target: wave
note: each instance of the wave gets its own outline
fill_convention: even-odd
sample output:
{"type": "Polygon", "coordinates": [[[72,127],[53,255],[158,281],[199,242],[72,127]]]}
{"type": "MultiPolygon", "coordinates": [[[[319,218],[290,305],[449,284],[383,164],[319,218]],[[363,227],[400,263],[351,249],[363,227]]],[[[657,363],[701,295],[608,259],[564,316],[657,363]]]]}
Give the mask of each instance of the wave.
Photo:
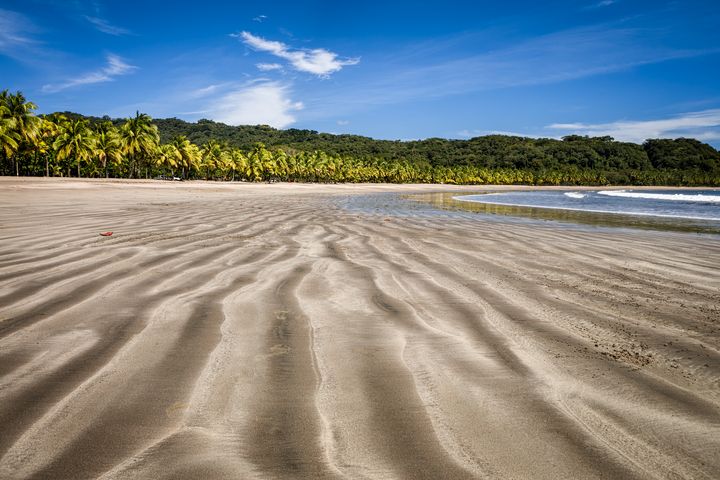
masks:
{"type": "Polygon", "coordinates": [[[565,192],[564,195],[570,198],[577,199],[581,199],[586,197],[588,195],[583,193],[577,192],[565,192]]]}
{"type": "Polygon", "coordinates": [[[660,200],[667,201],[702,202],[705,203],[720,203],[720,195],[688,194],[671,194],[657,193],[631,192],[623,190],[611,190],[609,191],[598,191],[597,194],[614,197],[634,198],[660,200]]]}

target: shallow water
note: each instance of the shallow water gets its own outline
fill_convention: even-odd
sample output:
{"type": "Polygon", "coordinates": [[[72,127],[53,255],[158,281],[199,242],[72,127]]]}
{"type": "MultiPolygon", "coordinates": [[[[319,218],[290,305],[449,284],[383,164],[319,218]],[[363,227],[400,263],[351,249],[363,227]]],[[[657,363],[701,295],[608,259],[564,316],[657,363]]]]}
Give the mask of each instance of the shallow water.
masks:
{"type": "Polygon", "coordinates": [[[658,190],[654,191],[646,190],[639,191],[625,190],[600,190],[596,191],[532,191],[493,193],[478,195],[456,196],[456,200],[504,205],[570,210],[599,213],[700,220],[720,221],[720,192],[713,190],[658,190]]]}
{"type": "MultiPolygon", "coordinates": [[[[699,206],[688,206],[685,200],[661,200],[649,198],[640,201],[635,198],[617,196],[598,191],[553,191],[521,191],[497,193],[493,192],[459,196],[455,193],[441,193],[412,195],[407,198],[445,210],[481,214],[486,218],[535,220],[540,221],[553,221],[568,224],[602,227],[613,227],[720,234],[720,204],[711,201],[697,202],[699,206]],[[626,204],[633,201],[637,203],[631,207],[626,204]]],[[[651,195],[672,195],[679,193],[686,196],[688,191],[652,191],[634,192],[629,191],[611,191],[614,193],[639,193],[651,195]]],[[[708,196],[717,195],[718,191],[695,191],[691,194],[708,196]]]]}

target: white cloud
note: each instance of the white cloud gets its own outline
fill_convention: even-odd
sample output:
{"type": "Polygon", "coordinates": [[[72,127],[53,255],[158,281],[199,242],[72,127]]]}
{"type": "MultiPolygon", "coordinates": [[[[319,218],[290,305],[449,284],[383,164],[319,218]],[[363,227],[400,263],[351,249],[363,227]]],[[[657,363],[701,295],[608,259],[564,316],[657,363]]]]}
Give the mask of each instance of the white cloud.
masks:
{"type": "Polygon", "coordinates": [[[263,71],[267,71],[280,70],[283,68],[281,64],[275,63],[260,63],[256,64],[256,66],[259,70],[263,71]]]}
{"type": "Polygon", "coordinates": [[[337,125],[341,126],[345,126],[350,124],[350,122],[346,120],[337,120],[337,125]]]}
{"type": "Polygon", "coordinates": [[[571,134],[594,136],[611,136],[618,140],[640,143],[649,138],[666,138],[689,137],[707,141],[720,139],[720,109],[711,109],[702,111],[686,113],[665,119],[640,121],[627,120],[596,124],[576,123],[558,123],[547,126],[546,128],[571,134]]]}
{"type": "Polygon", "coordinates": [[[293,113],[303,108],[303,104],[299,102],[293,102],[289,97],[289,88],[276,82],[263,81],[228,92],[211,104],[206,111],[212,120],[233,125],[249,125],[266,124],[278,128],[282,128],[296,122],[293,113]]]}
{"type": "Polygon", "coordinates": [[[78,86],[112,81],[115,77],[127,74],[138,68],[138,67],[127,64],[118,55],[109,54],[107,57],[107,65],[101,69],[93,72],[87,73],[76,78],[70,79],[63,83],[57,84],[47,84],[42,87],[42,91],[48,93],[53,93],[70,88],[78,86]]]}
{"type": "Polygon", "coordinates": [[[307,50],[293,49],[282,42],[269,40],[254,35],[244,31],[239,34],[232,34],[233,37],[241,38],[244,43],[253,48],[260,51],[264,51],[288,61],[296,70],[314,74],[322,77],[326,77],[335,72],[339,71],[345,66],[354,65],[359,63],[359,58],[350,58],[340,59],[336,53],[320,48],[307,50]]]}
{"type": "Polygon", "coordinates": [[[259,15],[255,17],[254,16],[253,21],[261,23],[268,18],[266,15],[259,15]]]}
{"type": "Polygon", "coordinates": [[[132,32],[124,28],[116,26],[111,24],[106,20],[98,17],[94,17],[85,15],[84,18],[94,26],[98,31],[111,35],[117,36],[126,35],[130,35],[132,32]]]}

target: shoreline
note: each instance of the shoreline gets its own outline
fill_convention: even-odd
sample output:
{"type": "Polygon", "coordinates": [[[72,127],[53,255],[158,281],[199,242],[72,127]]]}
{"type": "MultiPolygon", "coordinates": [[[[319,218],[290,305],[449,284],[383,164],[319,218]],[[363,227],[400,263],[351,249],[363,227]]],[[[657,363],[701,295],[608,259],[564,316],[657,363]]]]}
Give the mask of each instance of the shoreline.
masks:
{"type": "Polygon", "coordinates": [[[77,183],[118,185],[123,184],[146,185],[189,186],[212,185],[225,186],[242,185],[259,187],[282,186],[307,186],[340,187],[344,186],[400,188],[418,188],[475,189],[504,190],[508,189],[569,190],[594,190],[598,189],[609,190],[654,190],[674,190],[678,189],[689,190],[707,190],[720,191],[720,187],[674,186],[593,185],[528,185],[524,184],[510,185],[486,184],[461,184],[399,183],[361,183],[341,182],[333,183],[311,182],[286,182],[282,181],[272,182],[223,181],[219,180],[188,180],[176,181],[149,179],[65,177],[7,176],[0,175],[0,184],[27,183],[63,183],[70,184],[77,183]]]}

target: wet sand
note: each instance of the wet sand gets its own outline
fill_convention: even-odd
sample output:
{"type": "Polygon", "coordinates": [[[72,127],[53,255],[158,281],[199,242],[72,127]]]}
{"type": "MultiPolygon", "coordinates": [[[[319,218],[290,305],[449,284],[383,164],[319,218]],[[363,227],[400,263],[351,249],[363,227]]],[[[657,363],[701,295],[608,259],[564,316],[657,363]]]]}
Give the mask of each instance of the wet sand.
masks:
{"type": "Polygon", "coordinates": [[[424,186],[240,184],[23,180],[0,179],[0,478],[196,479],[201,478],[287,479],[310,478],[422,479],[718,478],[720,463],[720,236],[686,233],[566,226],[553,222],[502,222],[471,214],[404,210],[377,192],[475,191],[471,187],[424,186]],[[356,195],[364,195],[363,208],[350,208],[356,195]]]}

